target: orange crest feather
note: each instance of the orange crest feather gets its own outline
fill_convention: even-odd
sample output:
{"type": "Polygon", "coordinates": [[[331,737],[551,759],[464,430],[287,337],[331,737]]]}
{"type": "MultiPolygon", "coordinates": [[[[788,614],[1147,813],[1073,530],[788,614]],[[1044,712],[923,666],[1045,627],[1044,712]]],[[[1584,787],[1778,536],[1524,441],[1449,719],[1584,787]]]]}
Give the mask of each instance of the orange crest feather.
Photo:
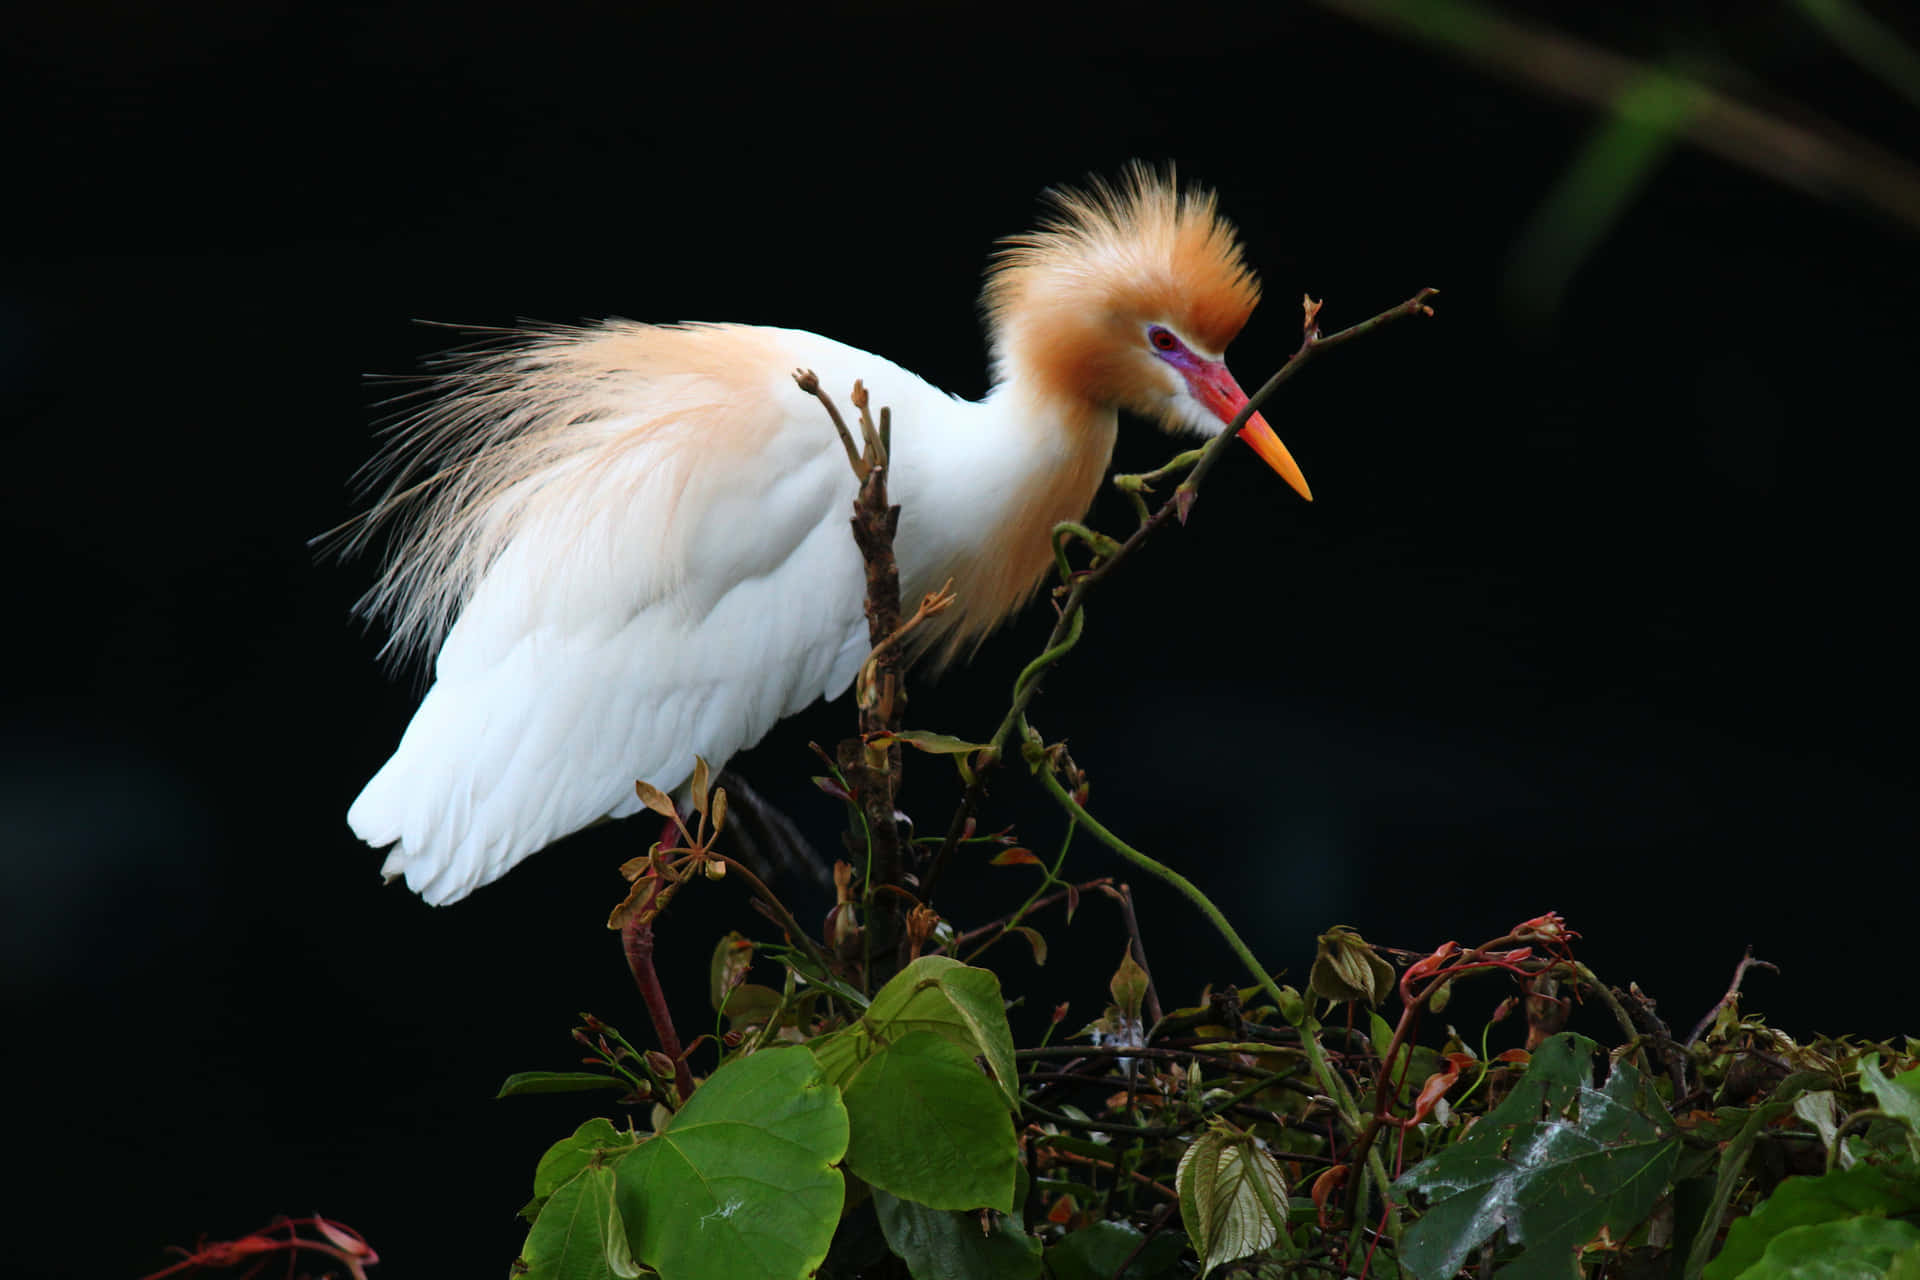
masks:
{"type": "Polygon", "coordinates": [[[1055,189],[1047,192],[1052,214],[1034,231],[1006,239],[991,265],[982,300],[995,337],[995,363],[1004,365],[1021,339],[1023,327],[1049,322],[1062,328],[1074,314],[1084,323],[1103,323],[1107,318],[1164,319],[1212,354],[1222,352],[1244,325],[1259,298],[1259,280],[1246,263],[1232,224],[1218,213],[1214,193],[1201,187],[1180,191],[1174,174],[1134,161],[1115,186],[1095,177],[1085,189],[1055,189]]]}

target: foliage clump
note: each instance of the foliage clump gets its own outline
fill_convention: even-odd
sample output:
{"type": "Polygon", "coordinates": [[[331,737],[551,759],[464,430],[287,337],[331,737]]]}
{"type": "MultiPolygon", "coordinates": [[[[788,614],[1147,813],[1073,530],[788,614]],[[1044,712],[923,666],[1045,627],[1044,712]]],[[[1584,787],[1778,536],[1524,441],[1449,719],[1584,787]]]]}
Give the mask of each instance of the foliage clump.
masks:
{"type": "MultiPolygon", "coordinates": [[[[1394,951],[1339,925],[1323,933],[1304,991],[1277,982],[1198,887],[1106,828],[1091,812],[1088,775],[1026,715],[1042,680],[1081,640],[1085,599],[1148,535],[1191,512],[1198,483],[1235,432],[1152,473],[1115,478],[1140,520],[1124,541],[1070,523],[1055,530],[1057,623],[1044,651],[1021,672],[999,728],[983,742],[903,728],[902,636],[952,601],[939,592],[903,621],[890,549],[899,511],[886,502],[888,424],[855,388],[864,452],[812,375],[799,377],[839,428],[862,487],[852,525],[868,569],[871,658],[856,685],[860,732],[828,755],[818,786],[846,804],[850,858],[835,866],[836,903],[815,938],[751,869],[724,851],[725,794],[700,767],[693,828],[644,783],[640,793],[680,834],[624,867],[632,889],[613,915],[661,1048],[644,1051],[597,1017],[575,1030],[593,1071],[516,1075],[501,1093],[615,1088],[627,1120],[589,1119],[540,1160],[517,1274],[540,1280],[658,1275],[669,1280],[855,1279],[1006,1280],[1292,1275],[1542,1277],[1669,1275],[1727,1280],[1819,1274],[1920,1274],[1920,1060],[1914,1044],[1799,1043],[1739,1010],[1744,959],[1726,996],[1687,1036],[1675,1035],[1639,988],[1609,988],[1575,956],[1579,934],[1550,912],[1476,946],[1394,951]],[[1068,1034],[1061,1002],[1036,1043],[1016,1044],[999,975],[978,963],[997,942],[1018,936],[1042,965],[1050,948],[1039,921],[1074,917],[1087,898],[1113,903],[1121,953],[1101,1016],[1068,1034]],[[1186,1007],[1163,1010],[1126,882],[1065,874],[1074,840],[1089,836],[1187,899],[1233,949],[1252,984],[1212,986],[1186,1007]],[[710,956],[712,1032],[683,1047],[652,968],[654,921],[683,885],[738,876],[778,938],[722,937],[710,956]],[[1015,761],[1055,800],[1065,827],[1051,860],[978,822],[988,776],[1015,761]],[[936,887],[954,857],[1040,875],[1005,915],[967,928],[939,913],[936,887]],[[914,837],[896,809],[903,748],[950,758],[963,791],[945,836],[914,837]],[[1513,989],[1473,1033],[1444,1020],[1456,988],[1501,981],[1513,989]],[[1157,509],[1145,497],[1176,474],[1185,476],[1157,509]],[[1575,1010],[1611,1032],[1567,1031],[1575,1010]]],[[[1313,354],[1398,316],[1428,313],[1425,291],[1377,318],[1323,339],[1309,299],[1302,347],[1243,411],[1243,418],[1313,354]]]]}

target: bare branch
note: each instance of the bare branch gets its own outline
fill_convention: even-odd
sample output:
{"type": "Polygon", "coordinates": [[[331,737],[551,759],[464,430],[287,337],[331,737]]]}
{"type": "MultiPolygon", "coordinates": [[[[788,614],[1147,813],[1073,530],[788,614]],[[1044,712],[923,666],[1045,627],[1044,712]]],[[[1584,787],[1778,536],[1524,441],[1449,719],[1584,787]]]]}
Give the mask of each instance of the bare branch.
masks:
{"type": "Polygon", "coordinates": [[[1745,976],[1750,968],[1763,968],[1776,973],[1780,971],[1777,965],[1755,958],[1748,946],[1736,968],[1728,988],[1724,995],[1700,1020],[1691,1031],[1685,1043],[1689,1048],[1703,1037],[1723,1010],[1736,999],[1745,976]]]}

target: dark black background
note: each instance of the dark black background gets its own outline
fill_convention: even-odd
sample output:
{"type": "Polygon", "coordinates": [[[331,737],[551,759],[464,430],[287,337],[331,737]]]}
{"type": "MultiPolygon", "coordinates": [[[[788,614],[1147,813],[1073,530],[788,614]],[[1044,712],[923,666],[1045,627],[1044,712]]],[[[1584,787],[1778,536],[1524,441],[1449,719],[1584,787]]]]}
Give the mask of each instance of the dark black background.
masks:
{"type": "MultiPolygon", "coordinates": [[[[1785,969],[1752,980],[1749,1003],[1792,1031],[1912,1032],[1911,454],[1916,242],[1910,229],[1679,148],[1555,297],[1527,275],[1516,247],[1595,123],[1592,114],[1303,6],[1253,17],[1179,5],[1010,21],[970,9],[832,15],[805,9],[662,18],[638,7],[348,7],[203,4],[43,7],[19,18],[0,319],[11,685],[0,744],[12,1158],[45,1210],[10,1231],[10,1271],[135,1276],[165,1263],[160,1247],[318,1209],[365,1230],[396,1275],[492,1274],[512,1257],[533,1163],[595,1100],[488,1100],[509,1071],[570,1065],[578,1009],[646,1030],[602,917],[648,830],[619,825],[570,842],[447,911],[381,885],[341,815],[399,736],[417,688],[386,676],[349,610],[371,569],[316,562],[306,540],[345,518],[376,414],[363,374],[405,372],[448,339],[413,319],[485,324],[619,315],[796,324],[878,351],[964,395],[985,390],[974,291],[994,238],[1030,225],[1041,188],[1147,157],[1217,187],[1268,289],[1232,360],[1251,387],[1293,349],[1304,291],[1338,327],[1436,284],[1439,315],[1327,356],[1268,409],[1319,498],[1306,507],[1245,453],[1093,609],[1087,643],[1034,710],[1094,774],[1096,812],[1215,893],[1266,960],[1302,978],[1317,930],[1340,921],[1407,948],[1485,937],[1551,907],[1587,934],[1581,955],[1612,981],[1639,980],[1682,1027],[1713,1003],[1746,943],[1785,969]]],[[[1678,60],[1789,116],[1818,113],[1911,154],[1914,114],[1782,9],[1677,7],[1586,33],[1638,57],[1678,60]]],[[[983,735],[1047,625],[1038,607],[966,668],[915,694],[915,723],[983,735]]],[[[1053,965],[1006,967],[1013,988],[1094,1017],[1122,934],[1099,904],[1048,929],[1053,965]]],[[[805,742],[846,732],[846,706],[813,709],[737,762],[828,847],[839,814],[808,786],[805,742]]],[[[1161,986],[1177,1002],[1238,971],[1194,914],[1133,875],[1161,986]]],[[[756,927],[735,887],[690,892],[662,928],[681,1007],[701,1008],[708,948],[725,927],[756,927]]],[[[1059,826],[1010,775],[995,810],[1049,851],[1059,826]]],[[[978,868],[948,907],[963,919],[1032,873],[978,868]]],[[[952,794],[937,762],[914,778],[924,823],[943,824],[952,794]]],[[[1144,427],[1124,434],[1118,463],[1141,470],[1171,450],[1144,427]]],[[[1122,867],[1087,843],[1069,864],[1083,878],[1122,867]]]]}

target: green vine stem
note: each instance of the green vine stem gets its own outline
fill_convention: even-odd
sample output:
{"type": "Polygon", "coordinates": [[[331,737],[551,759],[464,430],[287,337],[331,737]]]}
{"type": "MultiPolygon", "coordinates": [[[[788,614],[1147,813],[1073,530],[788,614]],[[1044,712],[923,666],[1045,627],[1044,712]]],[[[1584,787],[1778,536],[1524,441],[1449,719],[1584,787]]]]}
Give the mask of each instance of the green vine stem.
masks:
{"type": "MultiPolygon", "coordinates": [[[[1129,862],[1173,887],[1208,920],[1275,1005],[1283,1010],[1290,1003],[1232,925],[1204,893],[1187,878],[1119,838],[1078,803],[1049,768],[1041,768],[1038,775],[1049,793],[1079,825],[1129,862]]],[[[1301,1047],[1316,1082],[1331,1101],[1343,1124],[1356,1136],[1364,1131],[1365,1121],[1351,1092],[1326,1058],[1318,1042],[1314,1021],[1309,1015],[1297,1024],[1301,1033],[1301,1047]]],[[[1388,1234],[1397,1241],[1400,1234],[1399,1212],[1391,1196],[1391,1179],[1377,1150],[1366,1152],[1369,1171],[1388,1209],[1388,1234]]],[[[1033,733],[1022,715],[1021,727],[1024,734],[1033,733]]],[[[1356,1206],[1356,1216],[1364,1216],[1365,1205],[1356,1206]]]]}

